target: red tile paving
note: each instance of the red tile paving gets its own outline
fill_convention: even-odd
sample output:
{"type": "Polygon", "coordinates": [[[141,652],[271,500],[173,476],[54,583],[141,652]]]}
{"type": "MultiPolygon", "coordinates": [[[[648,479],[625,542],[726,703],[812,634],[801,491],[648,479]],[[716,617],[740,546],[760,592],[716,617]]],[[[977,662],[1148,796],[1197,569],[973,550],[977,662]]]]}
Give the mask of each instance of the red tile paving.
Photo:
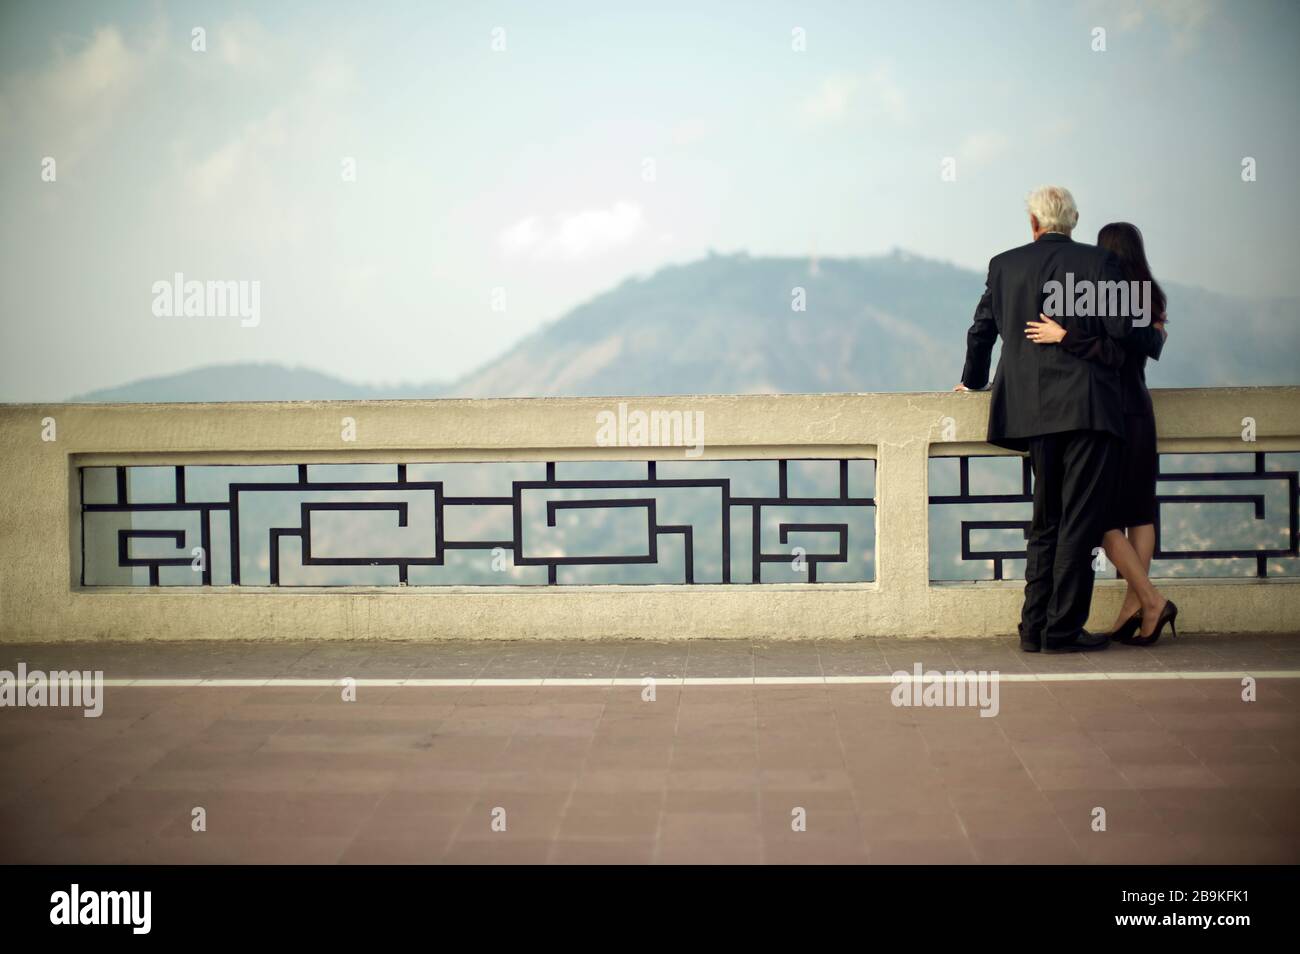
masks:
{"type": "Polygon", "coordinates": [[[0,862],[795,863],[1297,863],[1300,855],[1300,679],[1262,675],[1256,702],[1243,702],[1240,680],[1210,673],[1300,671],[1300,636],[1194,637],[1150,650],[1119,649],[1076,657],[1025,657],[1005,641],[901,639],[768,644],[755,642],[258,645],[220,643],[2,647],[0,669],[103,669],[107,678],[626,679],[629,685],[361,686],[351,703],[333,686],[108,687],[102,717],[86,720],[78,709],[0,708],[0,862]],[[974,708],[902,708],[891,704],[891,684],[657,684],[654,701],[644,701],[641,677],[881,676],[917,663],[928,669],[996,669],[1006,675],[1054,675],[1053,681],[1002,681],[996,718],[981,718],[974,708]],[[1170,673],[1207,674],[1161,679],[1097,678],[1100,673],[1170,673]],[[201,805],[207,812],[207,831],[191,831],[191,810],[201,805]],[[1092,830],[1097,808],[1105,810],[1106,831],[1092,830]]]}

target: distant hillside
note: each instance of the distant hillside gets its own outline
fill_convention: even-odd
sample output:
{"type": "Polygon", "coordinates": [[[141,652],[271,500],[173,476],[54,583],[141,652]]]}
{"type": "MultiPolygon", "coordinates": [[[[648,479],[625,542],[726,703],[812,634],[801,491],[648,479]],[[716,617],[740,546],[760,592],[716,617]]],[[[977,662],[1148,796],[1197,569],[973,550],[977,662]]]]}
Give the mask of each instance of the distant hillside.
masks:
{"type": "MultiPolygon", "coordinates": [[[[436,397],[573,396],[720,393],[883,391],[948,389],[957,380],[963,360],[965,331],[983,286],[983,274],[901,252],[869,259],[805,259],[715,255],[693,263],[665,268],[647,278],[628,280],[535,332],[497,359],[450,385],[362,386],[310,371],[270,365],[231,365],[206,368],[95,392],[76,401],[206,401],[436,397]],[[804,289],[807,311],[791,310],[793,289],[804,289]]],[[[1300,384],[1300,304],[1295,300],[1254,300],[1168,284],[1171,339],[1163,359],[1148,371],[1152,387],[1300,384]]]]}
{"type": "Polygon", "coordinates": [[[373,386],[361,385],[308,369],[287,367],[272,363],[236,364],[203,367],[171,375],[144,379],[117,387],[98,390],[70,399],[75,402],[203,402],[383,399],[433,397],[440,395],[438,386],[373,386]]]}
{"type": "MultiPolygon", "coordinates": [[[[645,280],[629,280],[529,336],[500,358],[447,388],[455,396],[634,395],[685,393],[826,392],[948,389],[957,381],[964,358],[965,333],[983,287],[983,274],[900,252],[878,258],[820,260],[720,256],[664,269],[645,280]],[[806,289],[806,312],[791,310],[792,288],[806,289]]],[[[1168,284],[1171,339],[1162,360],[1148,372],[1153,387],[1300,384],[1300,301],[1257,301],[1168,284]]]]}

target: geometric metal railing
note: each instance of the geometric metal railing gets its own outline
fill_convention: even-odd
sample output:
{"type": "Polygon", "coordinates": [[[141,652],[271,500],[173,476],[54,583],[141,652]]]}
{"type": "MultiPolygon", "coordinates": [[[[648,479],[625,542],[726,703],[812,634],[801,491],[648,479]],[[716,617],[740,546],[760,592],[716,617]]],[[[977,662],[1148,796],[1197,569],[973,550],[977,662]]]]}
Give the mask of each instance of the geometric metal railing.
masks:
{"type": "MultiPolygon", "coordinates": [[[[1263,452],[1255,452],[1253,469],[1249,471],[1216,472],[1211,475],[1194,471],[1174,472],[1157,471],[1157,485],[1174,481],[1201,482],[1207,481],[1250,482],[1282,481],[1286,489],[1287,512],[1286,546],[1253,548],[1166,549],[1162,545],[1162,507],[1157,507],[1155,518],[1156,544],[1154,559],[1236,559],[1253,557],[1256,562],[1256,577],[1268,577],[1268,558],[1297,557],[1300,553],[1300,470],[1268,471],[1268,457],[1281,457],[1263,452]]],[[[1234,494],[1199,494],[1187,493],[1164,495],[1157,493],[1157,503],[1166,505],[1249,503],[1253,506],[1253,520],[1264,521],[1266,496],[1260,493],[1234,494]]]]}
{"type": "MultiPolygon", "coordinates": [[[[1289,562],[1300,557],[1300,455],[1288,452],[1161,454],[1157,485],[1153,576],[1250,575],[1261,579],[1273,575],[1298,575],[1300,566],[1289,562]],[[1231,491],[1206,491],[1215,483],[1230,483],[1231,491]],[[1242,505],[1250,507],[1250,518],[1245,518],[1242,505]]],[[[992,580],[1007,579],[1015,563],[1025,560],[1024,545],[976,545],[976,535],[986,538],[1008,533],[1023,541],[1030,525],[1024,514],[1032,503],[1032,474],[1028,458],[974,455],[931,458],[931,485],[946,484],[949,491],[929,494],[931,521],[931,580],[970,579],[970,568],[988,567],[992,580]],[[973,460],[983,466],[1001,464],[1000,474],[982,474],[984,490],[975,489],[971,471],[973,460]],[[944,560],[952,551],[951,536],[960,536],[960,561],[944,560]]]]}
{"type": "MultiPolygon", "coordinates": [[[[263,585],[267,586],[861,582],[875,579],[874,461],[863,458],[695,460],[349,465],[326,464],[82,467],[82,585],[263,585]]],[[[1300,575],[1300,455],[1293,452],[1161,454],[1153,576],[1300,575]]],[[[930,579],[1010,579],[1020,576],[1033,489],[1029,461],[1022,457],[972,455],[930,458],[930,579]]]]}
{"type": "Polygon", "coordinates": [[[197,465],[81,467],[82,585],[258,585],[279,586],[665,583],[865,582],[875,578],[874,460],[863,458],[810,459],[509,462],[410,464],[197,465]]]}
{"type": "MultiPolygon", "coordinates": [[[[932,471],[936,461],[955,462],[957,466],[958,484],[956,492],[947,494],[931,494],[928,499],[931,508],[955,505],[965,507],[977,505],[1032,504],[1032,473],[1028,457],[1019,458],[1020,479],[1018,488],[1007,486],[995,487],[989,492],[972,492],[970,466],[973,459],[985,464],[989,459],[964,455],[952,458],[932,458],[931,463],[932,471]]],[[[959,523],[960,545],[960,560],[964,563],[990,561],[994,580],[1005,579],[1005,561],[1025,559],[1025,548],[975,549],[972,545],[972,532],[995,530],[1018,530],[1021,540],[1028,534],[1030,521],[1022,519],[968,519],[962,516],[959,523]]],[[[1016,458],[998,456],[998,460],[1010,461],[1016,458]]],[[[942,579],[934,576],[932,571],[931,579],[942,579]]],[[[932,518],[932,526],[937,522],[932,518]]]]}
{"type": "MultiPolygon", "coordinates": [[[[291,638],[306,632],[322,638],[750,638],[816,632],[829,638],[891,636],[996,636],[1010,633],[1022,595],[1012,583],[1024,560],[1000,556],[1003,583],[947,586],[945,580],[992,580],[994,558],[961,559],[962,520],[999,522],[967,529],[966,556],[1024,549],[1022,523],[1030,518],[1022,461],[986,444],[987,393],[659,396],[653,407],[663,415],[704,414],[710,436],[700,459],[674,441],[633,448],[630,433],[609,441],[610,399],[0,406],[0,641],[117,638],[291,638]],[[927,497],[963,497],[958,454],[969,454],[966,498],[1006,493],[1015,503],[929,503],[927,497]],[[304,521],[303,503],[406,504],[405,508],[310,509],[304,521]],[[231,484],[282,485],[276,490],[236,490],[238,528],[231,538],[231,484]],[[646,486],[653,457],[656,480],[707,480],[713,487],[646,486]],[[405,484],[442,482],[441,494],[400,485],[398,463],[405,464],[405,484]],[[329,483],[384,485],[385,490],[321,491],[329,483]],[[641,482],[586,490],[563,482],[641,482]],[[513,481],[541,481],[515,501],[513,481]],[[485,498],[497,505],[454,506],[463,498],[485,498]],[[841,492],[840,460],[847,460],[848,490],[841,492]],[[598,506],[560,506],[576,500],[605,500],[598,506]]],[[[1293,473],[1300,473],[1300,386],[1154,391],[1152,397],[1161,427],[1160,548],[1152,576],[1180,576],[1177,599],[1193,628],[1209,632],[1283,633],[1300,615],[1300,560],[1293,555],[1293,473]],[[1165,558],[1190,552],[1234,557],[1165,558]]],[[[1102,585],[1093,623],[1110,615],[1116,587],[1102,585]]]]}

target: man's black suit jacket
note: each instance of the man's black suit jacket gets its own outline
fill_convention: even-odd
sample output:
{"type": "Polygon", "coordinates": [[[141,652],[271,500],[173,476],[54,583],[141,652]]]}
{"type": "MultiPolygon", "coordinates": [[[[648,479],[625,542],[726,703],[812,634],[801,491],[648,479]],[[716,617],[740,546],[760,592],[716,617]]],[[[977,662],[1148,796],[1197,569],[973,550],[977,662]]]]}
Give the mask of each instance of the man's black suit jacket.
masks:
{"type": "MultiPolygon", "coordinates": [[[[1125,433],[1120,373],[1115,367],[1077,357],[1058,346],[1036,344],[1025,337],[1025,326],[1044,310],[1045,285],[1054,279],[1064,285],[1070,272],[1076,285],[1083,280],[1099,283],[1124,281],[1117,259],[1110,252],[1057,233],[1046,233],[1031,243],[1000,254],[990,261],[985,290],[967,336],[967,354],[961,380],[966,387],[977,390],[987,384],[993,344],[1000,334],[1003,343],[999,364],[993,381],[987,438],[990,443],[1018,450],[1028,449],[1028,438],[1075,430],[1105,431],[1122,438],[1125,433]]],[[[1132,316],[1113,315],[1104,317],[1055,317],[1069,332],[1081,335],[1105,335],[1121,340],[1134,335],[1160,337],[1153,324],[1134,329],[1132,316]]]]}

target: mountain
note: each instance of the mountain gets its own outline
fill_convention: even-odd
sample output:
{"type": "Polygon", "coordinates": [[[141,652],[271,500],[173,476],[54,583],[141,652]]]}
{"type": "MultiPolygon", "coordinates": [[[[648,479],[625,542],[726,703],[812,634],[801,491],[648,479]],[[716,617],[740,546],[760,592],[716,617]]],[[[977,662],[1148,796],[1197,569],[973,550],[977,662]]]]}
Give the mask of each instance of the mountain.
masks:
{"type": "Polygon", "coordinates": [[[203,402],[384,399],[437,397],[441,391],[436,385],[420,386],[375,386],[361,385],[305,368],[292,368],[272,363],[236,363],[203,367],[170,375],[143,379],[117,387],[98,390],[70,399],[74,402],[93,403],[126,402],[203,402]]]}
{"type": "MultiPolygon", "coordinates": [[[[721,256],[663,269],[645,280],[630,279],[537,331],[493,362],[448,387],[448,394],[459,396],[634,395],[686,393],[837,392],[948,389],[958,380],[964,356],[965,333],[984,284],[982,274],[900,251],[879,258],[819,260],[721,256]],[[805,289],[806,311],[791,310],[794,288],[805,289]]],[[[1148,371],[1153,387],[1295,384],[1300,381],[1295,355],[1300,348],[1300,303],[1295,300],[1253,300],[1167,284],[1170,342],[1161,361],[1148,371]]]]}
{"type": "Polygon", "coordinates": [[[953,266],[897,253],[869,260],[810,260],[717,255],[689,264],[665,268],[646,279],[630,279],[525,339],[496,361],[455,383],[449,391],[459,396],[799,392],[926,389],[939,386],[928,359],[961,338],[961,323],[980,293],[980,278],[953,266]],[[796,289],[803,289],[806,310],[794,311],[796,289]]]}
{"type": "MultiPolygon", "coordinates": [[[[948,389],[957,380],[963,360],[965,332],[983,286],[982,274],[900,251],[879,257],[817,260],[724,254],[665,268],[646,278],[631,278],[536,331],[495,360],[450,385],[361,386],[305,370],[269,365],[231,365],[201,369],[89,394],[75,400],[150,401],[337,399],[424,397],[586,396],[721,393],[884,391],[948,389]],[[792,309],[800,288],[806,310],[792,309]]],[[[1295,299],[1252,299],[1172,284],[1164,286],[1169,298],[1170,340],[1162,360],[1147,372],[1153,387],[1300,384],[1295,356],[1300,350],[1300,303],[1295,299]]]]}

